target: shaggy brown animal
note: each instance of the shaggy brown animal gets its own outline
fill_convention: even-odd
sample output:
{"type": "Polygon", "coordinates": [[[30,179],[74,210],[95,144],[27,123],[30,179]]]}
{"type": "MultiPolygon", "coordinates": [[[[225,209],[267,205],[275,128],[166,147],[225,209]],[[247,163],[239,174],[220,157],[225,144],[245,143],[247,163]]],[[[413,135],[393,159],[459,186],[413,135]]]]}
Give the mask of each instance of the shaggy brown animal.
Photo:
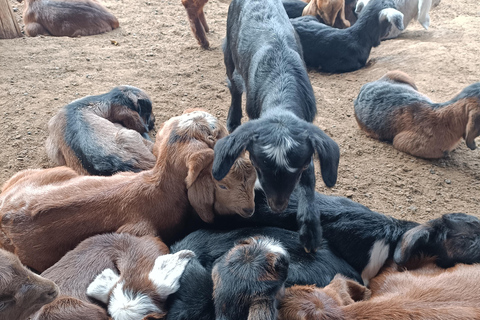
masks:
{"type": "Polygon", "coordinates": [[[59,0],[26,0],[23,16],[26,34],[32,37],[39,35],[56,36],[67,36],[72,37],[93,35],[108,32],[119,27],[119,23],[116,17],[112,14],[96,0],[69,0],[65,1],[59,0]]]}
{"type": "Polygon", "coordinates": [[[209,32],[209,28],[207,24],[203,9],[208,0],[182,0],[182,3],[186,10],[192,32],[201,47],[205,49],[209,48],[209,42],[205,34],[209,32]]]}
{"type": "Polygon", "coordinates": [[[338,28],[342,29],[350,27],[350,23],[345,17],[345,0],[307,0],[308,5],[304,8],[302,16],[312,15],[310,16],[320,16],[320,17],[326,25],[338,27],[338,28]]]}
{"type": "Polygon", "coordinates": [[[214,156],[213,147],[217,140],[226,135],[226,130],[215,117],[203,111],[192,111],[173,118],[163,124],[157,135],[155,147],[158,158],[154,168],[140,173],[119,173],[110,177],[80,176],[67,166],[41,170],[27,170],[19,173],[6,182],[0,196],[0,245],[11,252],[15,252],[26,265],[38,271],[43,271],[54,264],[66,253],[88,237],[106,232],[127,232],[137,236],[156,235],[166,242],[170,242],[181,237],[186,230],[186,224],[195,220],[195,215],[208,223],[213,221],[215,214],[239,214],[245,217],[252,216],[254,209],[254,185],[256,177],[254,168],[246,158],[242,157],[222,181],[213,180],[211,170],[214,156]]]}
{"type": "Polygon", "coordinates": [[[49,303],[57,297],[58,293],[58,287],[51,281],[35,274],[23,266],[18,258],[13,254],[4,250],[0,249],[0,319],[5,320],[26,319],[44,305],[49,303]]]}

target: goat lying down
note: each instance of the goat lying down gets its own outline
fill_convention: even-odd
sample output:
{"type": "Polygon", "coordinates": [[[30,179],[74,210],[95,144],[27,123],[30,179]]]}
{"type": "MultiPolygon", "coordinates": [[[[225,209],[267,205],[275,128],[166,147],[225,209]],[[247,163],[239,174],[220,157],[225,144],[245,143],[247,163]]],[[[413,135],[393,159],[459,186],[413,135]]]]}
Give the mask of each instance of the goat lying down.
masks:
{"type": "Polygon", "coordinates": [[[319,22],[316,18],[309,16],[292,19],[291,22],[300,39],[303,49],[303,55],[306,65],[313,68],[319,68],[322,72],[338,73],[355,71],[365,66],[372,48],[380,45],[381,40],[390,30],[393,24],[400,30],[404,30],[403,21],[403,14],[395,9],[395,4],[393,0],[371,0],[365,8],[361,12],[356,22],[352,27],[345,29],[338,29],[327,26],[319,22]]]}
{"type": "Polygon", "coordinates": [[[280,0],[233,0],[229,7],[227,23],[227,36],[224,46],[224,59],[232,98],[227,121],[227,126],[231,134],[220,140],[215,146],[215,157],[213,167],[213,177],[218,180],[224,177],[237,157],[245,150],[249,151],[250,160],[256,169],[260,185],[267,196],[268,202],[273,211],[281,212],[287,207],[290,196],[295,187],[302,189],[301,205],[297,215],[299,221],[301,241],[307,251],[314,251],[320,246],[322,237],[318,216],[308,205],[313,201],[315,186],[315,176],[312,158],[315,150],[319,156],[323,181],[329,187],[335,186],[340,154],[338,145],[320,129],[312,124],[317,110],[312,87],[301,54],[301,46],[297,39],[280,0]],[[241,125],[242,111],[241,103],[244,83],[246,85],[247,99],[246,108],[250,121],[241,125]]]}
{"type": "Polygon", "coordinates": [[[203,111],[191,111],[166,121],[157,135],[155,146],[158,158],[154,168],[140,173],[119,173],[110,177],[80,176],[71,169],[64,167],[41,170],[27,170],[16,174],[4,185],[0,198],[1,235],[0,244],[3,248],[16,253],[26,265],[40,272],[51,266],[83,240],[97,234],[111,232],[127,232],[137,236],[156,235],[166,242],[175,240],[182,236],[189,221],[195,218],[192,211],[205,222],[212,222],[216,214],[228,214],[237,213],[245,217],[252,216],[254,208],[254,194],[255,172],[249,161],[243,157],[239,159],[224,180],[216,181],[212,178],[213,146],[218,139],[226,135],[226,129],[211,115],[203,111]]]}
{"type": "Polygon", "coordinates": [[[303,16],[310,15],[314,17],[318,15],[323,21],[327,25],[334,27],[334,26],[341,29],[350,27],[350,23],[345,17],[345,0],[309,0],[307,5],[304,9],[302,13],[303,16]]]}
{"type": "MultiPolygon", "coordinates": [[[[440,2],[440,0],[394,0],[396,5],[397,10],[403,13],[404,17],[403,22],[405,29],[412,20],[416,20],[427,30],[430,24],[429,12],[431,8],[437,6],[440,2]]],[[[396,38],[402,31],[392,25],[392,29],[381,40],[396,38]]],[[[358,15],[370,0],[359,0],[356,5],[355,11],[358,15]]]]}
{"type": "Polygon", "coordinates": [[[68,253],[54,265],[43,272],[42,276],[55,282],[60,287],[60,296],[52,303],[42,308],[36,315],[35,320],[55,320],[60,319],[79,320],[83,319],[96,320],[108,320],[110,315],[114,320],[137,319],[163,319],[166,312],[164,304],[168,296],[178,289],[178,282],[186,265],[194,254],[190,251],[181,251],[173,255],[169,253],[168,247],[155,237],[147,236],[139,238],[126,233],[118,234],[113,233],[94,236],[85,240],[74,249],[68,253]]]}
{"type": "Polygon", "coordinates": [[[23,20],[25,24],[25,31],[27,35],[34,37],[38,35],[57,36],[67,36],[72,37],[93,35],[108,32],[119,27],[119,23],[116,17],[112,14],[96,0],[26,0],[23,16],[23,20]]]}
{"type": "Polygon", "coordinates": [[[22,319],[26,319],[43,306],[53,301],[58,295],[58,287],[51,281],[42,277],[37,275],[23,266],[17,256],[0,248],[0,319],[5,320],[22,319]]]}
{"type": "Polygon", "coordinates": [[[472,150],[476,149],[475,138],[480,135],[480,82],[470,85],[452,99],[443,103],[434,103],[426,96],[418,92],[413,80],[406,74],[398,70],[389,72],[378,80],[364,85],[354,103],[357,122],[361,128],[371,137],[379,140],[391,142],[396,149],[418,157],[427,158],[441,158],[456,147],[463,137],[467,145],[472,150]]]}
{"type": "Polygon", "coordinates": [[[386,269],[372,280],[370,290],[353,281],[347,279],[342,276],[337,276],[329,285],[322,289],[311,286],[296,286],[286,289],[285,296],[279,308],[279,320],[297,320],[304,319],[321,320],[345,320],[366,319],[377,320],[390,319],[394,320],[413,319],[458,320],[476,320],[480,318],[480,288],[478,284],[480,280],[480,265],[467,265],[461,264],[445,270],[438,267],[433,263],[423,265],[419,269],[398,271],[395,265],[386,269]]]}
{"type": "Polygon", "coordinates": [[[154,126],[155,117],[152,113],[152,102],[146,93],[140,89],[130,86],[119,86],[104,94],[86,97],[76,100],[62,108],[48,123],[49,134],[46,144],[47,154],[52,161],[58,165],[65,165],[70,167],[80,174],[103,175],[110,175],[122,171],[130,171],[137,172],[153,168],[156,159],[152,152],[153,144],[150,140],[148,133],[154,126]]]}

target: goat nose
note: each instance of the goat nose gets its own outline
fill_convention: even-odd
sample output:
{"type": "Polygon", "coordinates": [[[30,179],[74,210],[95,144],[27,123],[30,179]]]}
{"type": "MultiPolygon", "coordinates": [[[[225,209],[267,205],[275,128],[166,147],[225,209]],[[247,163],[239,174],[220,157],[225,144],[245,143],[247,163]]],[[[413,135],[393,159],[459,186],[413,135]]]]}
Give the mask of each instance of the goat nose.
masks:
{"type": "Polygon", "coordinates": [[[254,208],[244,208],[242,209],[245,214],[245,215],[249,217],[253,215],[254,211],[254,208]]]}
{"type": "Polygon", "coordinates": [[[286,201],[271,201],[269,198],[268,203],[273,212],[278,213],[280,213],[284,211],[288,205],[288,200],[286,201]]]}

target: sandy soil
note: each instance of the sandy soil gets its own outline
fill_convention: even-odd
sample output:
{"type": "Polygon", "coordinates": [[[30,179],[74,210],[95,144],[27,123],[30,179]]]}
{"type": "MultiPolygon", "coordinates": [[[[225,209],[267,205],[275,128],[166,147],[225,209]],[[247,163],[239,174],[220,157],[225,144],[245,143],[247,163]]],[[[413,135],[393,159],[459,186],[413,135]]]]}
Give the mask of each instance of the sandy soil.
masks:
{"type": "MultiPolygon", "coordinates": [[[[225,121],[230,100],[220,46],[225,33],[225,26],[228,1],[210,0],[205,9],[211,32],[209,36],[211,50],[201,50],[192,35],[180,0],[107,0],[104,5],[119,18],[121,27],[113,32],[96,36],[76,38],[62,38],[46,37],[0,40],[0,138],[3,142],[0,151],[0,183],[4,182],[19,170],[51,166],[44,150],[47,123],[60,107],[79,97],[107,92],[116,85],[128,84],[140,87],[150,94],[154,103],[154,111],[158,124],[190,107],[203,107],[225,121]],[[118,46],[112,45],[111,40],[118,41],[118,46]]],[[[383,42],[380,47],[372,49],[369,66],[356,72],[338,75],[323,74],[313,70],[309,72],[317,99],[318,116],[315,122],[341,145],[341,156],[338,184],[332,189],[325,188],[317,172],[317,190],[329,194],[347,196],[373,209],[396,217],[422,221],[450,212],[463,212],[479,216],[478,205],[480,186],[480,150],[470,151],[463,142],[448,158],[436,161],[422,160],[397,151],[392,146],[366,137],[358,128],[353,115],[353,102],[363,84],[377,79],[389,70],[398,69],[405,71],[414,78],[420,91],[439,102],[448,100],[469,84],[480,80],[480,7],[477,0],[443,0],[431,13],[431,27],[427,32],[416,22],[410,24],[407,30],[400,38],[383,42]]],[[[22,28],[21,15],[23,5],[10,1],[22,28]]]]}

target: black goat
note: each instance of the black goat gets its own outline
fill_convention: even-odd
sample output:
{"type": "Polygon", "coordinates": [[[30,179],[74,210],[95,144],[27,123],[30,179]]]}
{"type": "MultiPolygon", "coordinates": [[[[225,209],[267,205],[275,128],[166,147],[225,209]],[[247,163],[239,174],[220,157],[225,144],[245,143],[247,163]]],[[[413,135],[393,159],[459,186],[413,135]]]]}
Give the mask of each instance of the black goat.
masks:
{"type": "Polygon", "coordinates": [[[235,160],[245,149],[249,151],[251,161],[255,167],[260,184],[267,197],[269,205],[274,212],[281,212],[287,207],[290,196],[296,186],[301,189],[300,205],[297,216],[301,241],[307,251],[313,251],[321,245],[321,229],[317,213],[309,204],[314,200],[315,178],[312,156],[316,150],[320,160],[322,177],[327,187],[332,187],[336,182],[340,152],[337,144],[321,130],[311,123],[314,119],[316,112],[315,98],[302,57],[300,45],[280,0],[233,0],[229,8],[227,24],[227,36],[224,46],[224,57],[232,100],[227,121],[228,130],[233,133],[217,142],[215,146],[215,156],[212,170],[215,179],[220,180],[227,174],[235,160]],[[246,109],[250,119],[255,119],[241,125],[242,110],[241,103],[244,83],[247,91],[247,105],[246,109]]]}
{"type": "Polygon", "coordinates": [[[335,73],[348,72],[360,69],[366,64],[372,48],[380,45],[381,38],[389,32],[393,23],[399,30],[404,30],[403,21],[403,14],[395,9],[395,4],[393,0],[371,0],[360,14],[357,21],[352,27],[345,29],[338,29],[322,24],[314,17],[308,16],[291,19],[291,22],[300,39],[303,49],[303,56],[307,66],[321,69],[321,71],[335,73]]]}
{"type": "Polygon", "coordinates": [[[301,17],[304,9],[307,5],[307,3],[303,1],[299,0],[282,0],[282,3],[287,14],[290,19],[294,18],[301,17]]]}

